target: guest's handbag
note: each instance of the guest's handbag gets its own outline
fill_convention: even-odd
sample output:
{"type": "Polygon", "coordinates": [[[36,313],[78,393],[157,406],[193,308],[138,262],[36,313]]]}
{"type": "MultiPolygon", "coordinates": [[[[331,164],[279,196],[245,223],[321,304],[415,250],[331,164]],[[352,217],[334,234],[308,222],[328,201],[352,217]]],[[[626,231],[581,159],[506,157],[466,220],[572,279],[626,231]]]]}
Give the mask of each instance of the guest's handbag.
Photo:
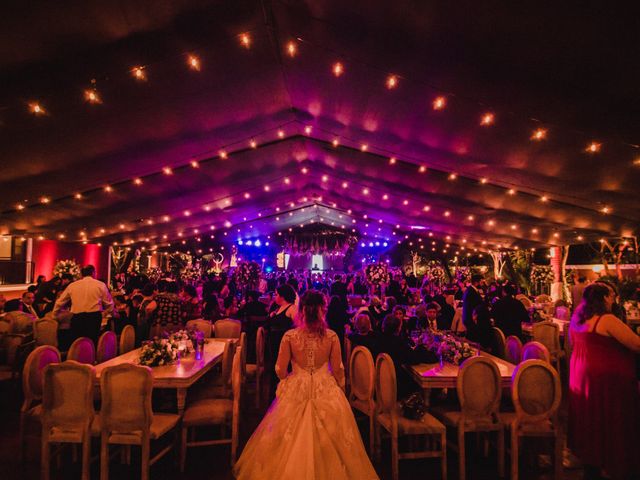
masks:
{"type": "Polygon", "coordinates": [[[420,420],[424,415],[427,411],[427,408],[422,397],[421,393],[417,392],[408,396],[408,397],[401,401],[401,405],[403,416],[410,419],[416,420],[420,420]]]}

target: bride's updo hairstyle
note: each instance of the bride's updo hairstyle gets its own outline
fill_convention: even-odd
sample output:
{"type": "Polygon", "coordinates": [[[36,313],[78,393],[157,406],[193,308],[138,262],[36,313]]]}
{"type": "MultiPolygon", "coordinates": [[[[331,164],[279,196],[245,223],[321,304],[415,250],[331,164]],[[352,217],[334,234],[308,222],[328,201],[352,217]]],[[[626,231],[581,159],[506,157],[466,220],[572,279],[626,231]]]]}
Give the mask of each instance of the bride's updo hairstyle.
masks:
{"type": "Polygon", "coordinates": [[[327,327],[325,320],[326,308],[326,303],[324,295],[315,290],[308,290],[302,297],[300,300],[300,325],[305,327],[306,330],[310,332],[316,333],[321,336],[325,334],[327,327]]]}

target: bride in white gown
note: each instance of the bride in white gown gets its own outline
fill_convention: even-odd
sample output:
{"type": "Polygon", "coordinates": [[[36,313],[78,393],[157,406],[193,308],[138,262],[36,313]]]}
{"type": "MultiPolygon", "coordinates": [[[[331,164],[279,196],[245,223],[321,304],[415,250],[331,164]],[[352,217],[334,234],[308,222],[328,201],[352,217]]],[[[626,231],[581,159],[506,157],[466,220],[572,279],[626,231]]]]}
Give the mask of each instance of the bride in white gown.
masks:
{"type": "Polygon", "coordinates": [[[338,480],[343,479],[370,480],[379,479],[365,451],[352,411],[343,391],[344,383],[344,369],[341,359],[340,343],[335,332],[327,329],[324,319],[326,307],[323,295],[315,291],[309,291],[303,295],[300,304],[300,326],[285,333],[280,346],[275,372],[281,380],[278,386],[275,400],[247,444],[234,469],[234,474],[238,480],[276,479],[281,480],[338,480]],[[293,370],[288,374],[289,362],[293,370]]]}

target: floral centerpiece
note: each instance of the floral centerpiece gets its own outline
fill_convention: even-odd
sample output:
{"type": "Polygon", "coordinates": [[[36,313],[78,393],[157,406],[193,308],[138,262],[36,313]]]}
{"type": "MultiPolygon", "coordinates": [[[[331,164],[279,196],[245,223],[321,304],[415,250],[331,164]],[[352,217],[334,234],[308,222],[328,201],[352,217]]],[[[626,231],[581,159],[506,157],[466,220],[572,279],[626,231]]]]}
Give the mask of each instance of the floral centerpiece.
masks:
{"type": "Polygon", "coordinates": [[[251,261],[240,261],[234,271],[233,276],[236,283],[243,291],[254,290],[258,289],[261,273],[261,267],[257,262],[251,261]]]}
{"type": "Polygon", "coordinates": [[[545,265],[533,265],[530,276],[532,282],[535,283],[545,284],[549,284],[553,283],[554,279],[554,275],[551,266],[545,265]]]}
{"type": "Polygon", "coordinates": [[[184,283],[193,284],[200,280],[201,276],[201,270],[199,265],[191,263],[184,268],[180,271],[180,278],[184,283]]]}
{"type": "Polygon", "coordinates": [[[73,260],[57,260],[53,268],[53,275],[58,277],[64,274],[69,274],[76,278],[80,278],[80,268],[78,264],[73,260]]]}
{"type": "Polygon", "coordinates": [[[164,332],[162,337],[156,337],[152,340],[144,343],[140,351],[139,364],[152,367],[172,364],[182,356],[186,356],[196,349],[197,344],[204,342],[204,334],[196,329],[181,330],[171,333],[164,332]]]}
{"type": "Polygon", "coordinates": [[[389,274],[387,265],[384,263],[373,263],[366,266],[365,271],[366,278],[370,285],[378,285],[382,283],[388,283],[389,279],[389,274]]]}
{"type": "Polygon", "coordinates": [[[437,354],[441,359],[441,361],[459,365],[466,359],[475,355],[477,351],[470,344],[450,334],[427,331],[419,338],[419,343],[423,345],[428,349],[437,354]]]}
{"type": "Polygon", "coordinates": [[[437,262],[432,260],[426,265],[425,270],[425,275],[430,281],[436,285],[443,285],[446,281],[446,274],[442,266],[437,262]]]}

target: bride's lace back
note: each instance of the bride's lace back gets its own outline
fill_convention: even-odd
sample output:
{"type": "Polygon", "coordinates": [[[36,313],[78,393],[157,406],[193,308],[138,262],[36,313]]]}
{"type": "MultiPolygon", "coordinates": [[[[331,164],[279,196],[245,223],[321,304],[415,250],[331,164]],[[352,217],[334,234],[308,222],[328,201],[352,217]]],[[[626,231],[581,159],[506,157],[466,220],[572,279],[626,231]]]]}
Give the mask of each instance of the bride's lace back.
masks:
{"type": "Polygon", "coordinates": [[[319,370],[324,369],[330,364],[331,370],[339,384],[344,380],[344,369],[342,364],[339,340],[335,332],[328,330],[322,336],[316,333],[308,332],[303,326],[286,332],[281,342],[276,371],[281,378],[285,377],[289,362],[291,361],[294,373],[300,369],[312,374],[319,370]]]}

